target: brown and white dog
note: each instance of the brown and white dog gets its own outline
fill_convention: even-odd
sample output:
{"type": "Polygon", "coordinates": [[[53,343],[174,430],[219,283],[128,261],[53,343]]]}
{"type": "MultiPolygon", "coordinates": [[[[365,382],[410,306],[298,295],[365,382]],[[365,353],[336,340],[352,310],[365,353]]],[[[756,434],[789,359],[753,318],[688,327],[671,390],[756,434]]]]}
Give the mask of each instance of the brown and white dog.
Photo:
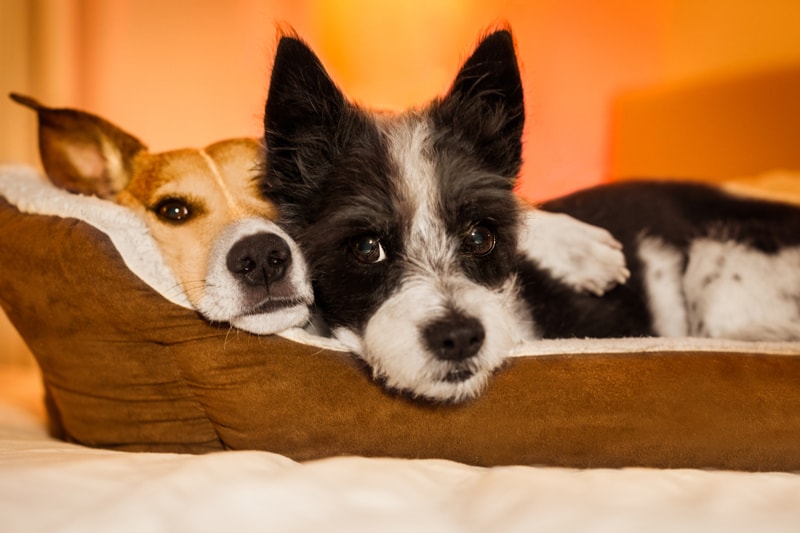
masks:
{"type": "Polygon", "coordinates": [[[304,260],[293,240],[272,221],[277,214],[275,206],[259,194],[254,180],[260,149],[258,141],[246,138],[223,140],[201,149],[188,149],[151,153],[140,140],[98,116],[80,110],[47,108],[31,98],[12,93],[11,99],[36,111],[38,115],[40,153],[45,172],[54,185],[72,192],[108,199],[132,210],[145,222],[167,265],[178,280],[191,305],[209,321],[226,323],[251,332],[264,334],[278,332],[307,322],[313,297],[304,260]]]}

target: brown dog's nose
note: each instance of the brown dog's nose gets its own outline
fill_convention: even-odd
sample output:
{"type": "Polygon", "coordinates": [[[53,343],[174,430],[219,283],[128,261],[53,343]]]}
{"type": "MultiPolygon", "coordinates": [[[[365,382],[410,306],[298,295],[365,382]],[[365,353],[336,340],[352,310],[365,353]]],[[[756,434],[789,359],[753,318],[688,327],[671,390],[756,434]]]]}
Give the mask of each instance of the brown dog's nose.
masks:
{"type": "Polygon", "coordinates": [[[250,285],[262,285],[268,288],[270,284],[280,280],[285,276],[292,261],[291,252],[288,245],[283,238],[272,233],[257,233],[243,238],[233,245],[228,253],[226,260],[227,267],[234,276],[250,285]]]}

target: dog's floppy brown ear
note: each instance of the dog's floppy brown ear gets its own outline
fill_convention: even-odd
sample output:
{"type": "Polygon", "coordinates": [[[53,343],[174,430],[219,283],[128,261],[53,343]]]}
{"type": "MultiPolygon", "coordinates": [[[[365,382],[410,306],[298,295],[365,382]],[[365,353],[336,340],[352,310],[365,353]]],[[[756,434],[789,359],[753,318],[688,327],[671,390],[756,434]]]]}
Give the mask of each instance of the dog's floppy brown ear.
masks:
{"type": "Polygon", "coordinates": [[[95,115],[78,110],[49,108],[30,97],[12,93],[11,99],[37,112],[39,125],[39,142],[40,156],[47,176],[55,185],[75,193],[94,195],[104,198],[112,198],[127,185],[131,175],[132,158],[146,147],[141,141],[107,121],[95,115]]]}
{"type": "Polygon", "coordinates": [[[522,161],[522,137],[525,116],[523,90],[513,37],[509,29],[503,28],[486,35],[460,69],[450,90],[434,109],[433,115],[441,127],[453,130],[458,137],[470,141],[478,155],[490,170],[515,179],[520,169],[522,161]]]}

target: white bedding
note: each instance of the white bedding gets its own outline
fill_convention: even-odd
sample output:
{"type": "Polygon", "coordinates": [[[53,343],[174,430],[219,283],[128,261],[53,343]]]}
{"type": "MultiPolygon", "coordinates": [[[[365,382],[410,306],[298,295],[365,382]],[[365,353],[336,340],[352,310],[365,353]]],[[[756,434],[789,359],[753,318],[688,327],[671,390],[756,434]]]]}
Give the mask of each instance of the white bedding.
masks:
{"type": "Polygon", "coordinates": [[[800,531],[800,475],[785,473],[712,472],[699,470],[603,469],[578,470],[527,466],[479,468],[446,461],[340,457],[301,464],[275,454],[260,452],[224,452],[200,456],[113,452],[63,443],[47,438],[42,420],[37,375],[32,371],[0,367],[0,533],[74,532],[216,532],[283,531],[384,532],[544,531],[565,532],[675,531],[730,532],[800,531]]]}

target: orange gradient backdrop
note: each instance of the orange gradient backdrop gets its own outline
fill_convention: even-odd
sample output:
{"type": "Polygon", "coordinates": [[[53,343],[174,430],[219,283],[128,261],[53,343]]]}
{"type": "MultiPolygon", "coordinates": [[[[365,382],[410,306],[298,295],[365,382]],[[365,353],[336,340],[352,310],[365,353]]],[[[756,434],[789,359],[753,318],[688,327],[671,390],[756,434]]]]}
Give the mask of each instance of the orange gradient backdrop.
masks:
{"type": "Polygon", "coordinates": [[[657,45],[662,17],[659,10],[640,9],[634,1],[607,1],[497,2],[453,0],[419,0],[404,2],[323,2],[318,12],[315,39],[332,72],[350,96],[365,103],[394,109],[422,103],[447,89],[460,64],[484,30],[504,20],[514,29],[525,84],[528,121],[525,136],[525,162],[519,193],[531,199],[543,199],[601,181],[603,173],[608,102],[623,86],[650,82],[658,70],[657,45]],[[625,19],[625,31],[620,33],[620,18],[625,19]]]}
{"type": "MultiPolygon", "coordinates": [[[[710,72],[743,70],[765,63],[800,60],[796,21],[800,19],[800,3],[787,0],[730,1],[536,0],[7,0],[3,7],[16,6],[28,19],[0,21],[2,28],[13,30],[28,23],[31,34],[20,41],[30,46],[31,63],[13,87],[1,78],[2,89],[28,92],[52,105],[78,107],[96,112],[138,136],[156,150],[206,144],[227,136],[259,135],[277,24],[291,25],[315,49],[338,84],[352,98],[368,106],[396,109],[423,103],[446,90],[458,66],[484,30],[505,20],[515,31],[526,91],[527,120],[524,167],[520,193],[531,200],[543,199],[602,181],[607,170],[609,121],[614,98],[631,89],[705,75],[710,72]]],[[[6,101],[0,104],[3,116],[32,118],[6,101]]],[[[21,135],[17,129],[5,145],[21,135]]],[[[14,58],[14,49],[3,53],[14,58]]]]}
{"type": "Polygon", "coordinates": [[[520,192],[531,199],[548,197],[602,180],[609,99],[622,87],[651,82],[659,69],[658,49],[664,10],[632,0],[516,0],[409,0],[401,1],[337,0],[38,0],[34,20],[46,38],[60,37],[64,42],[50,47],[50,66],[58,75],[40,74],[48,82],[34,87],[35,95],[52,105],[75,106],[96,112],[129,130],[157,150],[207,143],[226,136],[258,135],[277,24],[289,24],[315,49],[337,82],[349,96],[365,105],[396,109],[423,103],[446,90],[458,67],[483,32],[500,21],[509,22],[515,32],[525,80],[528,115],[524,174],[520,192]]]}

